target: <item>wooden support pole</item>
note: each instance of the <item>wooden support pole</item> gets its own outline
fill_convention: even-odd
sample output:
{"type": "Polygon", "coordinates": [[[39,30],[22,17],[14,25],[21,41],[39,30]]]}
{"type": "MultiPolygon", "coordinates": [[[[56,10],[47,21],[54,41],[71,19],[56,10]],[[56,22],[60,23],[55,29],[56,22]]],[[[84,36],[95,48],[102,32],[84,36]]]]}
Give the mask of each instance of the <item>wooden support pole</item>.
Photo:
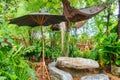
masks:
{"type": "Polygon", "coordinates": [[[44,54],[44,43],[43,30],[41,25],[41,29],[42,41],[42,60],[39,64],[39,68],[37,69],[36,74],[38,79],[36,80],[50,80],[50,77],[45,63],[44,54]]]}

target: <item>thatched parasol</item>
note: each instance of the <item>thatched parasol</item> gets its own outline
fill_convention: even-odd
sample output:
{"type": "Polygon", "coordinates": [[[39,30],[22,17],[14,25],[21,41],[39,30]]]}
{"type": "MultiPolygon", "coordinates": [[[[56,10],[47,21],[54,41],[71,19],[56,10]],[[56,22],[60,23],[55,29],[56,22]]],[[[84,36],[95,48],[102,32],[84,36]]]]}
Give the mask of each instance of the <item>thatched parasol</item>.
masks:
{"type": "Polygon", "coordinates": [[[20,26],[32,26],[30,27],[40,26],[41,28],[42,42],[42,62],[40,62],[40,67],[38,69],[36,74],[39,74],[37,76],[40,80],[44,80],[45,79],[50,80],[50,77],[49,77],[47,69],[45,64],[44,55],[44,41],[43,32],[42,25],[46,26],[51,24],[55,24],[65,21],[67,21],[65,17],[61,15],[55,15],[40,13],[31,13],[33,14],[29,14],[21,17],[15,18],[10,20],[10,24],[16,24],[20,26]]]}
{"type": "Polygon", "coordinates": [[[105,5],[96,6],[92,6],[88,8],[78,9],[76,9],[70,6],[70,2],[69,4],[68,0],[62,0],[63,6],[63,12],[64,16],[69,20],[67,21],[74,22],[82,21],[88,19],[89,19],[94,16],[100,12],[105,9],[105,5]]]}

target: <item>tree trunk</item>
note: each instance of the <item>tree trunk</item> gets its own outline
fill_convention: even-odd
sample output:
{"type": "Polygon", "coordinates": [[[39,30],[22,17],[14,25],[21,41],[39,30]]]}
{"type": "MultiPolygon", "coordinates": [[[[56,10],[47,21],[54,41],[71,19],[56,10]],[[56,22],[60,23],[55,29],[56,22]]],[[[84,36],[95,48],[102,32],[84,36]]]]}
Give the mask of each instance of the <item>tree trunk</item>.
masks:
{"type": "Polygon", "coordinates": [[[66,30],[65,35],[65,39],[66,51],[65,49],[66,53],[65,51],[65,56],[69,56],[69,45],[70,39],[69,32],[70,22],[67,22],[66,25],[66,30]]]}
{"type": "Polygon", "coordinates": [[[110,14],[110,0],[108,0],[107,3],[108,4],[107,7],[107,14],[108,12],[107,19],[107,24],[106,27],[107,25],[106,30],[106,36],[108,36],[109,35],[108,30],[109,30],[109,26],[110,14]]]}
{"type": "Polygon", "coordinates": [[[69,25],[65,25],[67,24],[64,22],[62,23],[61,24],[61,49],[63,56],[68,56],[69,54],[69,40],[70,42],[69,37],[69,30],[68,32],[69,28],[68,29],[69,25]],[[66,31],[66,32],[65,33],[65,31],[66,31]]]}
{"type": "Polygon", "coordinates": [[[65,29],[65,23],[63,22],[60,24],[61,28],[61,50],[63,54],[64,52],[64,41],[65,31],[64,33],[65,29]]]}
{"type": "Polygon", "coordinates": [[[118,31],[117,29],[118,37],[118,41],[120,38],[120,0],[118,0],[119,5],[119,9],[118,20],[118,31]]]}

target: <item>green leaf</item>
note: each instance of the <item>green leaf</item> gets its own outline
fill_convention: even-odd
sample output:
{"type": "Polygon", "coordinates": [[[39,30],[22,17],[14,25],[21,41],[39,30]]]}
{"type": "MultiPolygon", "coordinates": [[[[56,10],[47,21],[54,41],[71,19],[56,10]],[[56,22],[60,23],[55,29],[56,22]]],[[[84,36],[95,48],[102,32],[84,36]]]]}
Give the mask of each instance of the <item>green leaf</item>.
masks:
{"type": "Polygon", "coordinates": [[[13,40],[9,38],[7,41],[10,43],[13,43],[13,40]]]}
{"type": "Polygon", "coordinates": [[[0,42],[3,42],[5,40],[2,38],[0,38],[0,42]]]}
{"type": "Polygon", "coordinates": [[[116,65],[120,65],[120,60],[116,60],[115,63],[116,65]]]}
{"type": "Polygon", "coordinates": [[[2,76],[0,76],[0,80],[6,80],[6,77],[2,76]]]}
{"type": "Polygon", "coordinates": [[[2,47],[7,46],[9,45],[6,43],[1,43],[2,47]]]}

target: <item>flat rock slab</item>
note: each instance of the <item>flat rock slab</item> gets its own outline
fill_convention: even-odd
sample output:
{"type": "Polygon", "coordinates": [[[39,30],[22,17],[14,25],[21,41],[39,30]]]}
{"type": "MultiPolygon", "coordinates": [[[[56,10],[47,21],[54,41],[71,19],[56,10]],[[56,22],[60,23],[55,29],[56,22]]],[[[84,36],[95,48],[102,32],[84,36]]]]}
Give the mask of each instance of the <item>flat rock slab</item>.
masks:
{"type": "Polygon", "coordinates": [[[49,63],[48,68],[50,75],[51,80],[73,80],[72,75],[71,74],[66,72],[59,69],[55,66],[56,64],[56,62],[51,62],[53,63],[49,63]]]}
{"type": "Polygon", "coordinates": [[[104,74],[96,74],[89,76],[85,76],[81,77],[81,79],[79,80],[109,80],[108,76],[104,74]]]}
{"type": "Polygon", "coordinates": [[[99,65],[97,61],[90,59],[81,58],[77,58],[63,57],[59,57],[58,59],[57,57],[56,66],[60,67],[64,67],[76,69],[88,69],[99,68],[99,65]]]}

